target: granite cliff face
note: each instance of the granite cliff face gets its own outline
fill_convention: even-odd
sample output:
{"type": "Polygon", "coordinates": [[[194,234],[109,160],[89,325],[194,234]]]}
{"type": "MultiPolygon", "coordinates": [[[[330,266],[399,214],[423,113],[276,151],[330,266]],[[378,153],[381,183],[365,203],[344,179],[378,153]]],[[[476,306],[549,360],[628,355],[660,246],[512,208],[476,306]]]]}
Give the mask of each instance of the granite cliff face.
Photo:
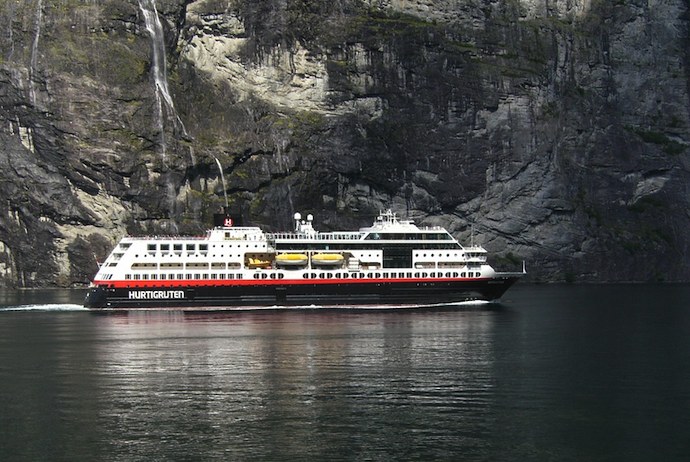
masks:
{"type": "Polygon", "coordinates": [[[245,222],[288,230],[294,211],[313,212],[321,230],[367,225],[379,209],[390,208],[425,225],[443,225],[464,241],[471,235],[497,255],[496,266],[510,268],[525,259],[534,281],[690,281],[690,39],[688,1],[517,0],[411,1],[202,0],[54,1],[0,2],[0,158],[0,286],[84,285],[119,237],[126,233],[200,233],[226,199],[245,222]]]}

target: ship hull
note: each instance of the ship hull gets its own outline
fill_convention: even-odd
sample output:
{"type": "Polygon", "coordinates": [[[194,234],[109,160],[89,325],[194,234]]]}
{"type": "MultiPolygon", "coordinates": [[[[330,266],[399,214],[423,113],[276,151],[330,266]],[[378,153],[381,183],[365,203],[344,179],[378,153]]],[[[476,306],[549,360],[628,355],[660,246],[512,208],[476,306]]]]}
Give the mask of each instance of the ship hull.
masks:
{"type": "Polygon", "coordinates": [[[519,274],[504,273],[490,278],[439,280],[424,279],[404,281],[396,280],[286,281],[236,281],[232,283],[204,282],[155,283],[97,286],[90,289],[85,300],[85,307],[96,310],[136,310],[141,309],[220,310],[295,307],[311,308],[316,307],[369,307],[386,308],[426,306],[476,300],[496,301],[519,278],[519,274]]]}

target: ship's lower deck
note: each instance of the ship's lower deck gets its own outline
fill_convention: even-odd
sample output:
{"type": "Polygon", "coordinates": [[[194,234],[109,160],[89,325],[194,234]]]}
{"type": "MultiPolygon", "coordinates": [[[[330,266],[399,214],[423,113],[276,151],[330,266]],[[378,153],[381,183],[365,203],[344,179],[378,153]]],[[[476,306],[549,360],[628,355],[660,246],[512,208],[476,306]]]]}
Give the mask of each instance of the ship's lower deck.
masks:
{"type": "Polygon", "coordinates": [[[296,281],[275,280],[259,281],[205,281],[201,283],[186,281],[164,284],[160,281],[143,284],[112,283],[95,286],[89,290],[85,302],[86,308],[108,310],[162,309],[182,309],[217,310],[258,307],[300,307],[377,306],[381,308],[412,305],[424,306],[473,300],[497,300],[520,277],[519,273],[500,273],[490,278],[476,278],[387,280],[383,279],[365,280],[318,280],[296,281]]]}

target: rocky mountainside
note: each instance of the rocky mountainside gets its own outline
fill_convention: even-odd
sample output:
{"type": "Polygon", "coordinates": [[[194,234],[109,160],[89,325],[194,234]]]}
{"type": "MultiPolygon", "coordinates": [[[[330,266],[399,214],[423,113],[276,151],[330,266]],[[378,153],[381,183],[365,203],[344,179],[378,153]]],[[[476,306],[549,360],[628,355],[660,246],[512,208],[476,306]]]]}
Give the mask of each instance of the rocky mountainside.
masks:
{"type": "Polygon", "coordinates": [[[294,211],[314,213],[318,230],[366,226],[380,209],[390,208],[420,224],[445,226],[463,241],[473,237],[496,255],[495,266],[509,269],[525,259],[533,281],[690,281],[690,7],[686,0],[328,0],[29,0],[0,2],[0,285],[8,287],[67,286],[85,284],[114,243],[125,233],[198,233],[210,224],[210,215],[227,203],[247,223],[288,230],[294,211]]]}

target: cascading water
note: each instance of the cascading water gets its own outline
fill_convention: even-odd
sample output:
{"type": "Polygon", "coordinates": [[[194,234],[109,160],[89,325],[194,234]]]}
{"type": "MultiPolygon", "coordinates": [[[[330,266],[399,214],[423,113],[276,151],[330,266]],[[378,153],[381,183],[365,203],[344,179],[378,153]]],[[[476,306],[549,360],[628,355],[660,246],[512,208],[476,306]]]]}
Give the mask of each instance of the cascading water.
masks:
{"type": "MultiPolygon", "coordinates": [[[[166,120],[172,121],[172,133],[188,137],[185,127],[176,111],[169,89],[167,77],[167,67],[163,28],[156,7],[155,0],[138,0],[139,7],[142,13],[146,28],[151,38],[152,46],[151,70],[156,100],[156,111],[154,117],[154,122],[159,133],[160,153],[164,167],[168,168],[168,157],[167,153],[168,147],[166,133],[166,120]]],[[[166,188],[169,210],[172,218],[175,205],[175,188],[171,181],[167,181],[166,188]]],[[[176,224],[171,220],[171,226],[176,229],[176,224]]]]}
{"type": "Polygon", "coordinates": [[[229,210],[228,209],[229,203],[228,205],[227,190],[224,175],[223,169],[221,164],[219,160],[214,156],[213,156],[217,165],[219,169],[220,174],[223,188],[223,192],[225,200],[225,210],[229,210]]]}
{"type": "Polygon", "coordinates": [[[31,51],[29,74],[29,97],[31,102],[35,107],[36,100],[36,96],[34,83],[38,57],[38,48],[40,37],[43,18],[43,11],[42,13],[43,5],[42,0],[37,0],[36,6],[35,25],[35,31],[31,51]]]}
{"type": "Polygon", "coordinates": [[[151,37],[152,43],[152,63],[151,68],[154,84],[157,103],[158,128],[161,129],[162,137],[164,137],[164,120],[163,105],[164,103],[168,116],[173,122],[175,130],[179,130],[183,136],[187,136],[185,127],[176,111],[169,89],[167,77],[167,68],[163,28],[156,7],[155,0],[138,0],[139,6],[145,21],[146,28],[151,37]]]}

